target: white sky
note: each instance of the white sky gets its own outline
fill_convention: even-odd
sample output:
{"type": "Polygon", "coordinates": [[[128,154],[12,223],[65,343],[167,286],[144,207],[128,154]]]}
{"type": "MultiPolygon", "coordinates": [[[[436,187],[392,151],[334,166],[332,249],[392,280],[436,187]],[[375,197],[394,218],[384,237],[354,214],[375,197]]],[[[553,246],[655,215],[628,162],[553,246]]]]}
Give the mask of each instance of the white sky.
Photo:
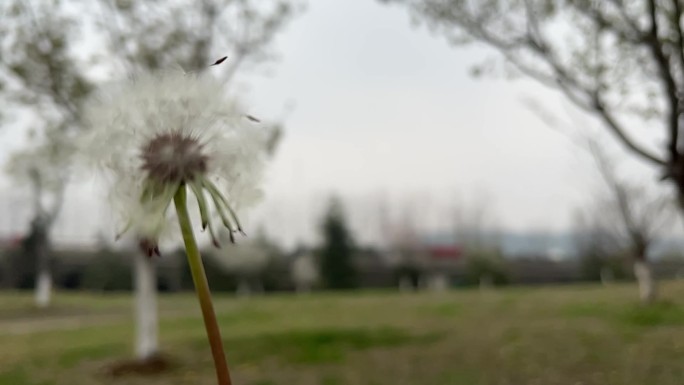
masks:
{"type": "MultiPolygon", "coordinates": [[[[536,230],[560,231],[571,225],[571,211],[583,201],[595,178],[586,154],[569,142],[567,138],[545,125],[522,101],[529,96],[562,115],[568,110],[560,97],[529,82],[488,78],[475,80],[468,75],[469,66],[492,54],[484,49],[455,49],[423,28],[413,28],[405,8],[382,6],[373,0],[314,0],[303,15],[296,19],[278,39],[276,47],[282,58],[272,66],[272,75],[253,78],[247,95],[255,115],[265,118],[284,118],[287,129],[278,154],[271,165],[266,186],[267,200],[249,219],[252,229],[263,223],[271,234],[290,243],[313,239],[317,219],[328,195],[333,192],[345,198],[359,239],[372,239],[378,234],[377,214],[383,201],[390,202],[396,212],[412,202],[415,222],[436,228],[448,225],[448,209],[459,199],[471,202],[481,197],[491,203],[491,211],[503,228],[519,231],[536,230]]],[[[99,228],[104,211],[100,208],[99,197],[84,186],[74,186],[55,237],[82,241],[99,228]]],[[[14,213],[0,221],[0,231],[9,232],[25,225],[22,194],[5,192],[1,207],[14,213]]]]}

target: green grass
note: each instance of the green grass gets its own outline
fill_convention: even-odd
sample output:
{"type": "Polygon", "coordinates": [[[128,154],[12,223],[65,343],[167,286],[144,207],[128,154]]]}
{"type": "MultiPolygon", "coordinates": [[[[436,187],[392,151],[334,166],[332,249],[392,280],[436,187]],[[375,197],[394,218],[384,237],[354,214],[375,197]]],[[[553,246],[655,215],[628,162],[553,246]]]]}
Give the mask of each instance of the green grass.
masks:
{"type": "MultiPolygon", "coordinates": [[[[424,343],[429,343],[438,339],[438,334],[412,335],[401,329],[385,327],[374,329],[357,328],[353,329],[336,329],[338,328],[296,330],[262,334],[254,336],[233,338],[226,340],[226,345],[232,346],[235,351],[240,353],[234,357],[241,361],[259,361],[269,357],[278,358],[292,364],[318,364],[334,362],[343,362],[349,352],[368,350],[377,347],[391,347],[424,343]]],[[[206,343],[204,337],[200,342],[199,348],[204,347],[206,343]]]]}
{"type": "MultiPolygon", "coordinates": [[[[230,364],[237,385],[501,385],[505,384],[602,385],[681,384],[684,377],[684,283],[668,283],[661,288],[663,299],[652,307],[641,307],[636,300],[636,288],[631,285],[518,288],[495,291],[456,291],[444,294],[401,294],[389,292],[330,293],[307,296],[279,295],[248,299],[220,296],[215,301],[230,364]]],[[[161,296],[161,345],[175,366],[163,375],[113,378],[104,373],[108,365],[131,357],[133,335],[130,297],[124,294],[108,295],[57,293],[55,307],[41,312],[31,307],[31,296],[26,293],[0,293],[0,385],[111,385],[214,384],[211,358],[199,311],[192,294],[161,296]]]]}

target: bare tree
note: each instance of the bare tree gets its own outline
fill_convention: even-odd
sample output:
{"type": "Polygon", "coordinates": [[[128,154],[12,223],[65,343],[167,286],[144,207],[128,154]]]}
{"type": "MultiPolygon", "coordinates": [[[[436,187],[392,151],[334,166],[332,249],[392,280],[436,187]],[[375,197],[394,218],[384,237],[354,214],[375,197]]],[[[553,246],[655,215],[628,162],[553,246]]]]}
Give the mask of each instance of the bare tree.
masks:
{"type": "MultiPolygon", "coordinates": [[[[259,292],[263,290],[263,283],[261,277],[271,262],[274,254],[269,244],[259,239],[254,239],[247,242],[242,242],[237,247],[214,250],[211,254],[215,259],[217,265],[221,267],[227,272],[236,277],[237,281],[236,294],[243,296],[249,296],[255,291],[259,292]]],[[[228,243],[228,238],[224,233],[222,238],[225,243],[228,243]]]]}
{"type": "Polygon", "coordinates": [[[424,218],[416,200],[412,198],[408,198],[400,203],[400,207],[393,216],[386,202],[381,203],[380,207],[381,223],[385,243],[393,257],[391,261],[397,270],[398,277],[398,287],[400,291],[406,291],[418,289],[422,283],[421,279],[424,268],[424,261],[421,257],[421,223],[424,218]]]}
{"type": "MultiPolygon", "coordinates": [[[[33,194],[34,210],[28,237],[28,251],[36,261],[36,306],[46,307],[50,303],[52,283],[50,271],[50,233],[61,208],[67,181],[73,135],[80,127],[79,105],[92,88],[92,84],[84,73],[84,61],[75,53],[75,47],[79,42],[77,30],[80,25],[75,17],[63,12],[63,5],[56,2],[50,5],[38,6],[32,2],[10,0],[0,5],[0,11],[4,16],[0,31],[0,90],[6,102],[31,115],[30,146],[14,153],[8,164],[8,172],[17,182],[28,185],[33,194]]],[[[6,120],[13,117],[5,115],[6,120]]]]}
{"type": "Polygon", "coordinates": [[[477,199],[467,203],[463,201],[457,201],[453,209],[453,230],[454,238],[463,251],[466,261],[467,278],[477,282],[481,288],[487,288],[496,283],[502,283],[506,280],[503,257],[500,248],[500,237],[497,229],[496,218],[493,212],[493,201],[485,194],[478,194],[477,199]]]}
{"type": "Polygon", "coordinates": [[[272,41],[303,6],[299,0],[273,0],[267,1],[223,0],[219,1],[203,0],[192,3],[181,1],[159,2],[139,2],[127,0],[98,0],[100,15],[97,25],[105,32],[114,57],[119,58],[125,70],[140,69],[162,69],[177,65],[187,71],[199,71],[223,56],[227,56],[222,73],[226,80],[231,79],[242,68],[252,69],[273,59],[272,41]]]}
{"type": "Polygon", "coordinates": [[[486,194],[478,194],[476,199],[470,202],[458,201],[454,204],[452,211],[453,214],[452,219],[453,233],[456,240],[461,246],[468,250],[497,249],[499,243],[499,239],[495,216],[493,213],[493,200],[489,198],[486,194]]]}
{"type": "Polygon", "coordinates": [[[62,133],[50,132],[57,137],[44,139],[39,145],[14,153],[7,165],[7,172],[18,182],[28,185],[33,195],[33,218],[30,224],[30,231],[24,243],[26,252],[31,260],[35,261],[36,278],[35,283],[35,302],[38,307],[46,307],[50,304],[52,288],[50,231],[61,209],[68,176],[69,159],[73,146],[69,143],[63,143],[64,139],[62,133]]]}
{"type": "Polygon", "coordinates": [[[680,1],[638,0],[572,0],[568,1],[540,0],[381,0],[407,6],[416,18],[423,21],[454,44],[481,43],[497,51],[513,71],[557,91],[581,110],[594,117],[627,149],[662,172],[662,179],[671,181],[675,187],[680,209],[684,211],[684,149],[680,133],[684,127],[684,54],[684,7],[680,1]],[[635,128],[656,127],[665,134],[666,146],[654,150],[634,138],[635,128]]]}
{"type": "Polygon", "coordinates": [[[584,278],[592,280],[599,279],[605,285],[607,285],[614,279],[623,274],[620,268],[621,254],[624,248],[623,243],[615,230],[616,226],[614,221],[607,223],[603,210],[606,204],[604,196],[574,211],[573,240],[576,255],[580,260],[584,278]]]}
{"type": "Polygon", "coordinates": [[[657,193],[643,186],[629,182],[619,176],[613,161],[607,157],[595,142],[590,142],[590,149],[602,179],[605,183],[607,193],[605,198],[598,202],[597,213],[600,217],[595,218],[601,228],[609,231],[613,229],[617,239],[622,239],[629,254],[634,259],[634,273],[639,286],[640,299],[646,304],[652,303],[657,297],[656,284],[648,258],[649,250],[659,234],[673,219],[673,209],[672,200],[666,195],[657,193]]]}

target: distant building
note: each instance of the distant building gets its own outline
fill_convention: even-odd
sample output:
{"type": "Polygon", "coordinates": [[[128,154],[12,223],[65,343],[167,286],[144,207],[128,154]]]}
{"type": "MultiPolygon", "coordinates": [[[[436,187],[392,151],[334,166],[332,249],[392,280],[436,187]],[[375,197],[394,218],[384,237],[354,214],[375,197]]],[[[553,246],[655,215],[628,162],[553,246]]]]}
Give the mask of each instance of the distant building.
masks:
{"type": "Polygon", "coordinates": [[[452,242],[428,240],[414,245],[411,249],[407,248],[394,251],[395,255],[393,268],[396,272],[399,289],[403,291],[426,288],[438,291],[442,291],[452,286],[462,269],[464,253],[460,246],[452,242]]]}
{"type": "Polygon", "coordinates": [[[425,270],[426,287],[435,291],[444,291],[451,287],[453,282],[457,276],[460,269],[463,264],[463,251],[461,246],[453,245],[427,245],[424,252],[426,256],[425,270]]]}

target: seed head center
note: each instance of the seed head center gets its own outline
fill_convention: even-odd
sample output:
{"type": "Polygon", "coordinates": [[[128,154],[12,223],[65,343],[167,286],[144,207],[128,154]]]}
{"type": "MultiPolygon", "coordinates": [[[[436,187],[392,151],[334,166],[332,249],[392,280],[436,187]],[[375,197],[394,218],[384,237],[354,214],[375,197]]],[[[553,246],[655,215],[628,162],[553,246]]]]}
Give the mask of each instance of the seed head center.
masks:
{"type": "Polygon", "coordinates": [[[160,134],[150,140],[143,146],[141,156],[143,162],[142,169],[147,172],[149,178],[160,183],[175,183],[193,180],[197,176],[205,172],[207,168],[208,157],[203,152],[203,147],[196,139],[177,132],[172,132],[168,133],[160,134]]]}

